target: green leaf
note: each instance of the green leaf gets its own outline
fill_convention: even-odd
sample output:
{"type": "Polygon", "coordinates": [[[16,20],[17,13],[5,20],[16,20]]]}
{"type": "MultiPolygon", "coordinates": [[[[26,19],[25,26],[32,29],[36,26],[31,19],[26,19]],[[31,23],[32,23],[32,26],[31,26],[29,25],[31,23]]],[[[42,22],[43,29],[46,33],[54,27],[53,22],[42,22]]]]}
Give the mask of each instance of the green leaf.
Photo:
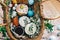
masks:
{"type": "Polygon", "coordinates": [[[53,31],[52,27],[53,29],[53,25],[49,23],[48,23],[44,25],[47,26],[45,27],[51,31],[53,31]]]}

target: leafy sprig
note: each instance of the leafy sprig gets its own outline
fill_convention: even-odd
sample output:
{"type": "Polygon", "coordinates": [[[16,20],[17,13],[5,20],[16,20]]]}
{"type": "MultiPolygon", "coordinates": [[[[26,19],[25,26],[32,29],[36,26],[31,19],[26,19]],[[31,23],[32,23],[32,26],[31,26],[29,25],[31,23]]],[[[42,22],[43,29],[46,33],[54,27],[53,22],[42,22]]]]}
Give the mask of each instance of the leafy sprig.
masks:
{"type": "Polygon", "coordinates": [[[55,25],[53,25],[48,21],[50,20],[45,20],[45,25],[47,30],[48,28],[52,33],[53,30],[53,26],[55,25]]]}

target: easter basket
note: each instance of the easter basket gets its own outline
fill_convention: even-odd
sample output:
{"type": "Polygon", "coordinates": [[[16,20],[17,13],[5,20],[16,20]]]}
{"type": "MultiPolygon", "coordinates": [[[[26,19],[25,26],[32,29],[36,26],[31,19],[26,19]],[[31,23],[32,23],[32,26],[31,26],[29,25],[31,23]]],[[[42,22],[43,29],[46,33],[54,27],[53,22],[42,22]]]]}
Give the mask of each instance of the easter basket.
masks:
{"type": "MultiPolygon", "coordinates": [[[[26,0],[12,0],[12,1],[5,3],[7,2],[4,3],[0,2],[0,3],[3,7],[5,12],[4,11],[5,15],[4,13],[4,19],[3,17],[4,21],[4,24],[0,24],[1,27],[2,25],[5,26],[7,33],[11,40],[41,40],[45,27],[44,26],[44,20],[45,20],[42,15],[42,8],[43,10],[41,3],[43,1],[39,0],[32,0],[34,1],[26,0]],[[9,3],[9,4],[8,5],[8,3],[9,3]]],[[[47,19],[48,19],[48,18],[47,17],[47,19]]]]}
{"type": "Polygon", "coordinates": [[[34,4],[31,4],[29,5],[28,1],[27,0],[18,0],[14,2],[14,1],[11,1],[12,4],[12,7],[11,6],[6,6],[7,5],[1,2],[0,2],[1,5],[3,5],[4,8],[5,8],[5,11],[6,13],[4,14],[4,24],[1,24],[1,25],[4,25],[6,27],[6,30],[8,35],[10,37],[11,40],[21,40],[22,39],[22,40],[40,40],[42,38],[43,32],[44,31],[45,27],[44,27],[44,19],[41,17],[41,10],[40,10],[40,1],[37,1],[35,0],[34,4]],[[21,6],[21,7],[19,7],[19,8],[24,9],[25,6],[27,9],[24,10],[24,12],[18,13],[18,6],[21,6]],[[14,7],[14,5],[17,5],[16,9],[15,8],[13,8],[14,7]],[[25,12],[25,10],[29,10],[27,12],[25,12]],[[24,14],[24,12],[29,14],[24,14]],[[29,13],[31,12],[32,14],[29,13]],[[14,9],[12,10],[12,8],[14,9]],[[15,11],[17,11],[15,12],[15,11]],[[22,14],[21,13],[22,13],[22,14]],[[20,15],[21,14],[21,15],[20,15]],[[24,14],[24,15],[23,14],[24,14]]]}

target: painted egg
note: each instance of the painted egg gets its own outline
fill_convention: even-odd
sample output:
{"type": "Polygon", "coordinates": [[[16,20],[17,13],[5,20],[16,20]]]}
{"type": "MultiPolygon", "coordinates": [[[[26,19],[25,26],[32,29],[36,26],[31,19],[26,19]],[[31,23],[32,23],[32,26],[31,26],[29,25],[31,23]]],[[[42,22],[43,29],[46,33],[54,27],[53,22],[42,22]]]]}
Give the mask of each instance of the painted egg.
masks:
{"type": "Polygon", "coordinates": [[[30,9],[29,10],[27,16],[30,17],[34,16],[34,11],[30,9]]]}
{"type": "Polygon", "coordinates": [[[17,16],[13,18],[13,25],[18,26],[19,25],[18,18],[17,16]]]}
{"type": "Polygon", "coordinates": [[[15,30],[15,32],[19,35],[23,35],[24,31],[23,28],[19,27],[18,26],[15,30]]]}
{"type": "Polygon", "coordinates": [[[34,0],[28,0],[29,5],[33,5],[34,4],[34,0]]]}
{"type": "Polygon", "coordinates": [[[19,18],[19,24],[23,27],[25,27],[29,22],[30,24],[30,19],[26,16],[23,16],[19,18]]]}
{"type": "Polygon", "coordinates": [[[26,34],[31,35],[33,35],[36,31],[36,25],[33,23],[28,24],[26,25],[25,30],[26,34]]]}
{"type": "Polygon", "coordinates": [[[25,36],[21,36],[24,34],[24,29],[20,26],[19,26],[15,28],[13,32],[12,30],[12,32],[16,38],[21,38],[22,37],[23,38],[25,36]]]}
{"type": "Polygon", "coordinates": [[[28,6],[24,4],[19,4],[16,8],[16,10],[20,16],[26,14],[27,14],[28,10],[28,6]]]}

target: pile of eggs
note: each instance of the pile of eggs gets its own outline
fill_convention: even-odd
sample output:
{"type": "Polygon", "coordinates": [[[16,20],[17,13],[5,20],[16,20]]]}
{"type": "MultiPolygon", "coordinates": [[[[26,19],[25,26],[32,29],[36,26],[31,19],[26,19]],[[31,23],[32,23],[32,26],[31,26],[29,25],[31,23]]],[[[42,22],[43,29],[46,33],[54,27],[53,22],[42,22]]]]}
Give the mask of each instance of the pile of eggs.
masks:
{"type": "MultiPolygon", "coordinates": [[[[11,16],[11,29],[12,33],[18,38],[26,36],[25,35],[31,38],[32,38],[39,34],[40,30],[40,25],[41,27],[40,22],[41,21],[39,15],[40,17],[40,15],[36,13],[36,15],[33,9],[27,5],[25,4],[14,4],[10,3],[9,5],[9,9],[11,16]]],[[[29,0],[29,4],[32,5],[33,5],[34,1],[33,1],[30,3],[31,0],[29,0]]]]}

